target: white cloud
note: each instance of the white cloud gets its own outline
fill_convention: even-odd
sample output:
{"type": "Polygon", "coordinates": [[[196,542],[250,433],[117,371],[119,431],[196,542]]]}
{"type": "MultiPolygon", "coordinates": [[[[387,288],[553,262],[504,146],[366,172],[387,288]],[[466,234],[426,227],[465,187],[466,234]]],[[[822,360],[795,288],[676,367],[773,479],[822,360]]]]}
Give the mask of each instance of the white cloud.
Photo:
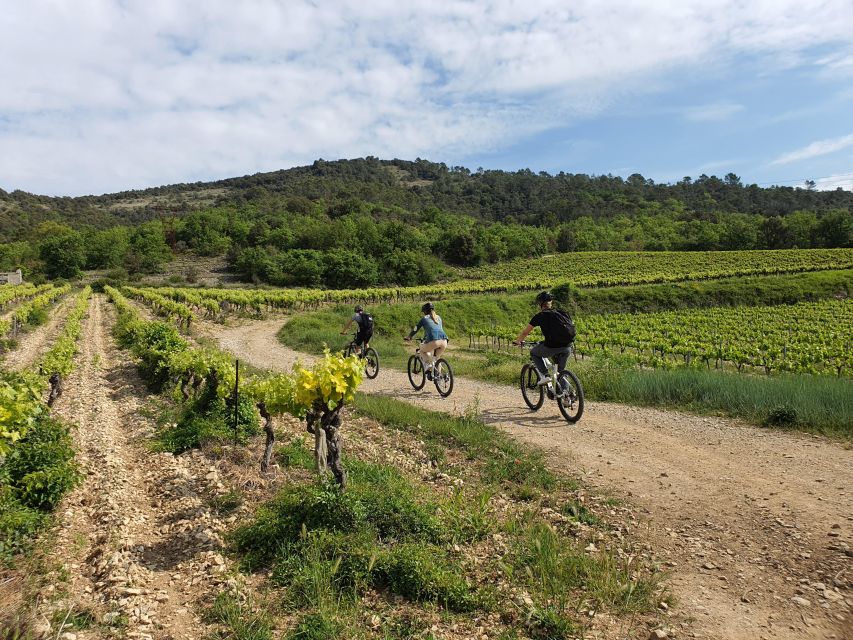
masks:
{"type": "Polygon", "coordinates": [[[853,146],[853,134],[837,138],[820,140],[799,149],[783,154],[771,162],[772,165],[790,164],[791,163],[833,153],[848,147],[853,146]]]}
{"type": "MultiPolygon", "coordinates": [[[[406,3],[395,0],[358,1],[254,0],[237,3],[220,0],[81,0],[72,3],[33,0],[13,4],[0,14],[0,187],[64,194],[80,194],[277,169],[323,157],[383,156],[452,158],[500,148],[525,137],[597,113],[635,93],[654,90],[673,70],[731,64],[742,53],[766,55],[769,66],[792,60],[811,47],[849,41],[853,20],[849,0],[662,0],[654,3],[545,0],[475,2],[456,0],[406,3]]],[[[696,122],[736,116],[741,105],[717,102],[684,114],[696,122]]]]}
{"type": "Polygon", "coordinates": [[[815,180],[816,188],[820,190],[834,190],[839,188],[847,190],[853,191],[853,173],[849,173],[825,177],[815,180]]]}
{"type": "Polygon", "coordinates": [[[726,120],[744,110],[744,106],[740,104],[730,103],[715,103],[686,109],[684,113],[685,119],[694,122],[709,122],[726,120]]]}

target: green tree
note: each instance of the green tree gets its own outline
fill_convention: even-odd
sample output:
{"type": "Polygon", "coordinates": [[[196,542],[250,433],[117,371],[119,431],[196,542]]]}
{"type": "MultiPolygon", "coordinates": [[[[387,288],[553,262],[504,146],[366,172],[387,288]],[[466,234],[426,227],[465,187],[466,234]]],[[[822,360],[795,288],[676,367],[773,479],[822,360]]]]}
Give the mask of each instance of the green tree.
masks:
{"type": "Polygon", "coordinates": [[[153,221],[141,225],[133,231],[129,243],[130,249],[126,258],[126,267],[130,273],[153,273],[173,257],[166,243],[162,224],[158,221],[153,221]]]}
{"type": "Polygon", "coordinates": [[[39,251],[40,257],[45,266],[45,272],[49,278],[73,278],[79,276],[86,259],[83,239],[80,233],[75,231],[69,231],[62,235],[45,238],[40,245],[39,251]]]}

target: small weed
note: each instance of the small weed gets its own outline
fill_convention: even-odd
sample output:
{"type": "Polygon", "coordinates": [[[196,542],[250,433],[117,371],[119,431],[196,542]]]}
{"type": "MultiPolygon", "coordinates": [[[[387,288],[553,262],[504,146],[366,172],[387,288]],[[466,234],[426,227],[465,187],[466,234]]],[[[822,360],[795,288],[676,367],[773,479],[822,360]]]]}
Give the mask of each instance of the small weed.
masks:
{"type": "Polygon", "coordinates": [[[574,500],[570,500],[560,508],[560,512],[564,515],[578,522],[593,526],[600,524],[601,520],[584,505],[578,501],[574,500]]]}
{"type": "Polygon", "coordinates": [[[212,498],[209,503],[212,510],[219,515],[229,514],[239,508],[242,504],[244,499],[241,493],[235,490],[231,490],[222,495],[218,495],[212,498]]]}
{"type": "Polygon", "coordinates": [[[271,640],[273,627],[271,619],[265,611],[256,611],[249,600],[243,602],[231,592],[222,592],[216,598],[213,604],[205,615],[205,619],[225,625],[226,629],[218,633],[215,637],[225,640],[271,640]]]}
{"type": "Polygon", "coordinates": [[[57,633],[69,630],[83,630],[92,628],[97,624],[96,617],[91,611],[85,610],[78,611],[73,609],[71,610],[64,609],[55,611],[52,618],[52,624],[57,629],[57,633]]]}
{"type": "Polygon", "coordinates": [[[343,630],[343,626],[341,622],[325,613],[320,612],[304,615],[298,622],[295,628],[286,636],[288,640],[336,640],[340,637],[343,630]]]}
{"type": "Polygon", "coordinates": [[[295,437],[288,443],[278,448],[276,452],[276,458],[282,466],[291,468],[314,469],[315,463],[313,452],[309,450],[306,444],[304,435],[299,437],[295,437]]]}
{"type": "Polygon", "coordinates": [[[492,496],[488,491],[472,497],[467,495],[462,490],[457,489],[450,500],[443,507],[443,520],[452,543],[469,543],[484,539],[496,528],[496,522],[489,514],[489,502],[492,496]]]}

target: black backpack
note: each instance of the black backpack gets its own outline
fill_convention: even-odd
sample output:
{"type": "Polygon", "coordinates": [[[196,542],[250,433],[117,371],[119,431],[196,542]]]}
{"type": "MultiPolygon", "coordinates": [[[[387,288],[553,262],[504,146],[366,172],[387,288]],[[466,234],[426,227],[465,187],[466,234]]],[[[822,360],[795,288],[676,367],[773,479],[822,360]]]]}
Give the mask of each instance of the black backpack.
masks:
{"type": "Polygon", "coordinates": [[[367,333],[372,333],[374,328],[374,320],[372,315],[364,312],[359,314],[359,318],[358,323],[362,332],[367,333]]]}
{"type": "Polygon", "coordinates": [[[551,337],[554,342],[568,345],[574,341],[576,336],[576,328],[571,318],[568,313],[560,309],[554,309],[553,312],[558,320],[554,328],[556,334],[551,337]]]}

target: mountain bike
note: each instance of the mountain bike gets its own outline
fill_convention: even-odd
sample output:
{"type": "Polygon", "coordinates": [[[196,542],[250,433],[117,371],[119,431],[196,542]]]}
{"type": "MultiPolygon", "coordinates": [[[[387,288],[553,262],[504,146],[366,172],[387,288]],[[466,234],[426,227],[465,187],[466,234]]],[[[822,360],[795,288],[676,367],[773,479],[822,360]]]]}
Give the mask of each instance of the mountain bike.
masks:
{"type": "MultiPolygon", "coordinates": [[[[582,386],[576,374],[569,370],[559,371],[557,361],[545,357],[544,362],[549,375],[543,379],[532,361],[523,365],[520,377],[520,387],[524,401],[531,410],[535,411],[542,407],[546,395],[557,402],[560,412],[569,423],[575,423],[581,418],[584,408],[584,395],[582,386]]],[[[531,347],[536,346],[537,342],[524,342],[522,346],[531,347]]]]}
{"type": "Polygon", "coordinates": [[[425,372],[423,363],[420,357],[421,346],[425,341],[420,341],[417,347],[414,355],[410,356],[407,365],[408,378],[412,387],[416,390],[420,390],[425,386],[427,379],[432,380],[439,394],[443,397],[448,397],[451,393],[453,389],[454,383],[453,371],[449,363],[443,358],[436,359],[430,372],[425,372]]]}
{"type": "Polygon", "coordinates": [[[345,348],[343,352],[345,357],[356,354],[365,361],[365,375],[370,379],[376,378],[379,372],[379,357],[377,351],[371,347],[366,348],[358,346],[356,339],[358,334],[355,334],[350,342],[345,348]]]}

